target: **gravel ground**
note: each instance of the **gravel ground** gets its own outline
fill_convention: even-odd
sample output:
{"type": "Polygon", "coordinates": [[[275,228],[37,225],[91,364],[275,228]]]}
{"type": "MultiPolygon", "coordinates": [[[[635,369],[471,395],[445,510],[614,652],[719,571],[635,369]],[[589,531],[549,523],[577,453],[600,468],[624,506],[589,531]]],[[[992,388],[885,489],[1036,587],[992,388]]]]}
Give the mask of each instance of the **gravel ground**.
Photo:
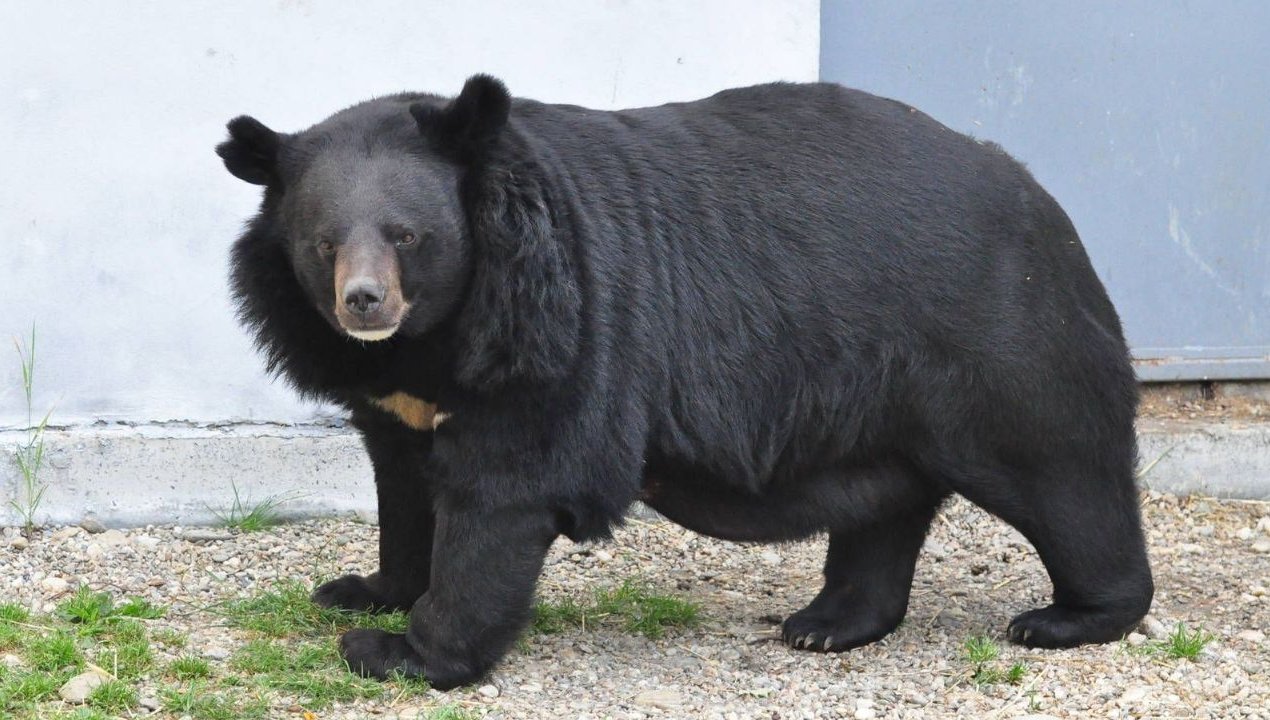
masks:
{"type": "MultiPolygon", "coordinates": [[[[703,624],[654,641],[608,628],[575,629],[560,635],[533,637],[510,655],[481,686],[390,703],[337,706],[320,714],[326,718],[413,718],[440,702],[457,702],[488,718],[923,718],[927,717],[1028,718],[1270,718],[1270,597],[1270,504],[1148,494],[1143,499],[1157,589],[1152,617],[1127,642],[1063,651],[1034,651],[1001,643],[1000,668],[1023,662],[1028,669],[1020,684],[975,685],[963,645],[970,636],[985,634],[998,639],[1013,613],[1045,603],[1050,587],[1035,553],[1016,532],[962,501],[944,510],[922,554],[907,620],[896,633],[874,645],[836,656],[793,651],[779,643],[772,619],[796,611],[817,592],[824,541],[775,546],[752,546],[710,540],[660,520],[633,520],[610,542],[580,547],[562,539],[553,548],[539,589],[544,599],[588,599],[594,590],[633,576],[644,578],[659,592],[688,597],[702,604],[703,624]],[[1180,621],[1216,636],[1195,662],[1131,651],[1164,636],[1180,621]]],[[[77,527],[44,530],[28,543],[8,528],[0,544],[1,598],[44,613],[80,583],[170,606],[169,617],[151,623],[190,634],[188,649],[219,664],[248,636],[222,625],[203,608],[215,601],[268,588],[278,578],[314,579],[375,566],[375,528],[352,521],[323,520],[241,535],[208,528],[151,527],[93,534],[77,527]]],[[[275,715],[297,718],[282,705],[275,715]]]]}

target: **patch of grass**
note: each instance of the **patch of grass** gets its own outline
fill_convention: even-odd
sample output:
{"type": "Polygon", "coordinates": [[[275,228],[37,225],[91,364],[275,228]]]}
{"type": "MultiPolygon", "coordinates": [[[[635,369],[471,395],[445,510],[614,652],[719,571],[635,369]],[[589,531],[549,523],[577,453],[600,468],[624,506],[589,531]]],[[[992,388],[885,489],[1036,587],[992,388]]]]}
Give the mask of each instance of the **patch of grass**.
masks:
{"type": "Polygon", "coordinates": [[[297,648],[267,639],[257,639],[249,642],[240,648],[230,660],[230,667],[252,674],[301,670],[313,670],[322,666],[326,660],[335,660],[317,646],[312,644],[304,644],[297,648]]]}
{"type": "Polygon", "coordinates": [[[63,630],[54,630],[42,636],[28,639],[24,647],[26,659],[34,670],[49,672],[67,669],[78,670],[83,666],[83,657],[72,634],[63,630]]]}
{"type": "Polygon", "coordinates": [[[1122,640],[1120,650],[1131,655],[1153,657],[1163,656],[1172,659],[1184,659],[1197,662],[1204,649],[1215,637],[1202,628],[1188,629],[1185,623],[1179,622],[1170,635],[1163,640],[1146,641],[1136,646],[1132,645],[1126,640],[1122,640]]]}
{"type": "Polygon", "coordinates": [[[239,701],[230,698],[224,693],[210,692],[205,682],[195,681],[181,687],[163,689],[160,694],[160,701],[164,710],[171,713],[189,716],[195,720],[259,720],[266,717],[269,705],[265,700],[257,698],[246,698],[239,701]]]}
{"type": "Polygon", "coordinates": [[[152,640],[167,647],[176,649],[183,648],[188,644],[188,636],[176,630],[169,628],[161,628],[151,631],[151,636],[152,640]]]}
{"type": "Polygon", "coordinates": [[[596,608],[599,613],[621,618],[623,629],[627,632],[640,634],[651,639],[661,638],[666,627],[694,627],[699,621],[700,605],[673,596],[656,594],[643,582],[628,580],[617,588],[597,593],[596,608]]]}
{"type": "Polygon", "coordinates": [[[55,697],[58,690],[67,677],[49,671],[6,670],[0,677],[0,710],[9,710],[55,697]]]}
{"type": "Polygon", "coordinates": [[[102,646],[96,657],[96,664],[109,670],[117,677],[127,679],[139,677],[153,667],[153,655],[144,626],[136,620],[123,620],[112,624],[107,640],[102,646]]]}
{"type": "Polygon", "coordinates": [[[20,605],[6,603],[0,605],[0,650],[8,650],[16,648],[23,644],[24,639],[29,632],[20,625],[27,623],[30,618],[28,611],[20,605]]]}
{"type": "Polygon", "coordinates": [[[695,627],[699,622],[700,606],[696,603],[669,595],[657,594],[646,582],[628,578],[618,587],[597,591],[594,601],[587,606],[568,600],[558,603],[539,602],[535,607],[535,616],[531,626],[532,633],[557,634],[569,627],[585,627],[589,622],[596,623],[612,620],[620,621],[623,631],[655,639],[661,638],[666,628],[677,627],[695,627]]]}
{"type": "Polygon", "coordinates": [[[0,621],[12,623],[26,623],[30,618],[30,612],[20,605],[12,603],[2,603],[0,606],[0,621]]]}
{"type": "Polygon", "coordinates": [[[970,676],[971,681],[978,686],[1006,683],[1017,685],[1021,683],[1029,670],[1025,663],[1017,662],[1003,670],[997,661],[1000,657],[1000,648],[991,638],[982,635],[969,637],[964,646],[967,659],[973,666],[970,676]]]}
{"type": "Polygon", "coordinates": [[[427,716],[427,720],[477,720],[478,716],[473,712],[455,704],[450,704],[432,710],[427,716]]]}
{"type": "Polygon", "coordinates": [[[58,605],[56,615],[62,619],[77,625],[80,634],[94,636],[109,632],[116,634],[118,640],[134,640],[145,637],[144,629],[137,624],[137,619],[154,619],[164,616],[166,609],[139,598],[132,598],[116,607],[109,593],[94,591],[87,586],[80,586],[75,594],[58,605]]]}
{"type": "Polygon", "coordinates": [[[377,681],[366,679],[350,673],[336,650],[334,637],[323,643],[284,644],[268,639],[251,640],[237,652],[230,662],[232,668],[251,675],[251,681],[260,688],[277,691],[296,698],[301,706],[311,709],[323,709],[336,702],[378,698],[385,694],[385,686],[377,681]]]}
{"type": "Polygon", "coordinates": [[[258,502],[252,503],[242,497],[235,483],[231,482],[233,500],[229,509],[224,512],[213,511],[223,527],[249,533],[256,532],[281,524],[282,520],[280,508],[294,497],[287,495],[270,496],[258,502]]]}
{"type": "Polygon", "coordinates": [[[324,611],[310,601],[308,588],[296,581],[283,581],[271,590],[248,598],[229,601],[223,607],[223,614],[232,625],[274,637],[323,632],[332,632],[336,629],[338,613],[324,611]]]}
{"type": "Polygon", "coordinates": [[[112,720],[112,716],[98,709],[85,707],[76,709],[67,713],[61,713],[51,716],[55,720],[112,720]]]}
{"type": "Polygon", "coordinates": [[[583,607],[570,598],[557,603],[539,602],[534,607],[534,616],[530,629],[532,633],[549,635],[562,633],[569,627],[585,627],[587,609],[583,607]]]}
{"type": "Polygon", "coordinates": [[[399,633],[404,632],[408,625],[408,616],[401,612],[378,614],[360,613],[320,608],[310,601],[311,589],[297,581],[283,581],[272,589],[249,598],[230,601],[221,606],[220,613],[234,626],[259,632],[272,637],[285,637],[296,635],[334,634],[352,627],[374,628],[399,633]]]}
{"type": "Polygon", "coordinates": [[[90,632],[95,631],[99,625],[112,615],[114,609],[113,602],[109,594],[105,592],[96,592],[87,586],[80,586],[74,595],[58,604],[56,614],[63,619],[81,625],[90,632]]]}
{"type": "Polygon", "coordinates": [[[964,646],[968,660],[973,663],[978,664],[982,664],[995,660],[999,655],[999,648],[996,643],[986,636],[973,636],[965,642],[964,646]]]}
{"type": "Polygon", "coordinates": [[[1201,628],[1189,631],[1184,623],[1179,622],[1168,638],[1161,643],[1161,649],[1164,654],[1172,658],[1196,661],[1203,650],[1215,637],[1201,628]]]}
{"type": "Polygon", "coordinates": [[[1007,670],[1005,678],[1007,682],[1013,685],[1019,685],[1025,677],[1028,671],[1026,664],[1021,662],[1016,662],[1007,670]]]}
{"type": "Polygon", "coordinates": [[[109,713],[117,714],[137,705],[137,694],[135,689],[130,685],[119,680],[108,680],[92,690],[86,701],[89,706],[109,713]]]}
{"type": "Polygon", "coordinates": [[[166,607],[155,605],[142,597],[132,597],[114,609],[114,614],[120,617],[124,617],[140,619],[158,619],[166,616],[166,607]]]}
{"type": "Polygon", "coordinates": [[[167,667],[167,674],[180,680],[189,680],[209,677],[212,673],[210,665],[207,660],[193,656],[183,656],[171,662],[167,667]]]}

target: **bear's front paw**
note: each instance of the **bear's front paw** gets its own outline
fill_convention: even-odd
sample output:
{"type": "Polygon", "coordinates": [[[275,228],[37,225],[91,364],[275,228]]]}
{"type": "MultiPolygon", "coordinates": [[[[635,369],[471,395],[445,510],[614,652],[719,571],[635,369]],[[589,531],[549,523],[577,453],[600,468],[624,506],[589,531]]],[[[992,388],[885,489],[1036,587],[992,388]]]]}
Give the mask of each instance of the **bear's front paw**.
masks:
{"type": "Polygon", "coordinates": [[[448,690],[478,679],[481,673],[472,669],[470,664],[462,662],[437,663],[435,667],[425,669],[423,659],[407,641],[406,636],[373,629],[353,629],[344,634],[340,641],[340,652],[352,670],[366,676],[383,680],[394,676],[423,677],[436,690],[448,690]]]}
{"type": "Polygon", "coordinates": [[[383,680],[397,674],[407,677],[424,677],[423,660],[408,643],[404,635],[373,629],[354,629],[345,633],[340,639],[340,652],[353,672],[383,680]]]}
{"type": "Polygon", "coordinates": [[[325,608],[366,612],[381,611],[395,609],[381,593],[375,588],[370,579],[359,575],[350,574],[325,583],[317,588],[312,596],[312,601],[320,607],[325,608]]]}
{"type": "Polygon", "coordinates": [[[809,607],[791,615],[782,625],[782,640],[792,648],[821,652],[840,652],[872,643],[889,633],[897,626],[899,621],[888,619],[866,612],[855,613],[841,612],[834,614],[823,613],[809,607]]]}

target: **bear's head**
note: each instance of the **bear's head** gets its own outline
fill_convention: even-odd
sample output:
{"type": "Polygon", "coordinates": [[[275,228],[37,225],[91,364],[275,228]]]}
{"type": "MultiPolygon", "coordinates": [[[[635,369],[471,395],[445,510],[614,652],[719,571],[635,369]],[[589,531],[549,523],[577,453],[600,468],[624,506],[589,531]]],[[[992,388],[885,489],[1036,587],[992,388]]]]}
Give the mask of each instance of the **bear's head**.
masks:
{"type": "Polygon", "coordinates": [[[394,343],[422,336],[453,319],[458,380],[470,386],[492,388],[513,379],[554,380],[566,373],[577,352],[579,297],[568,240],[556,223],[547,178],[510,121],[511,99],[502,83],[488,76],[474,76],[453,101],[418,95],[392,96],[354,106],[299,134],[281,135],[250,116],[237,117],[228,124],[230,138],[216,148],[227,169],[239,179],[266,187],[261,213],[235,249],[235,285],[245,317],[275,364],[287,369],[285,339],[299,332],[334,332],[350,343],[394,343]],[[247,287],[293,281],[298,294],[325,322],[305,326],[278,287],[247,287]],[[268,257],[286,265],[288,273],[258,272],[268,257]]]}

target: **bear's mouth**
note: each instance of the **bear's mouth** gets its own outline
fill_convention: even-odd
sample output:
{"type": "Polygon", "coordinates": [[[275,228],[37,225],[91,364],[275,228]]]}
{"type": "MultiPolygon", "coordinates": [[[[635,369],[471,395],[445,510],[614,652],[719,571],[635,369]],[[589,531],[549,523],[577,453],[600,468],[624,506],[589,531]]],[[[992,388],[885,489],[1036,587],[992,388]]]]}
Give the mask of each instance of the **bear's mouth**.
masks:
{"type": "Polygon", "coordinates": [[[348,335],[359,340],[372,342],[385,340],[394,335],[400,326],[400,323],[395,323],[391,325],[383,328],[354,329],[346,327],[343,328],[348,335]]]}

